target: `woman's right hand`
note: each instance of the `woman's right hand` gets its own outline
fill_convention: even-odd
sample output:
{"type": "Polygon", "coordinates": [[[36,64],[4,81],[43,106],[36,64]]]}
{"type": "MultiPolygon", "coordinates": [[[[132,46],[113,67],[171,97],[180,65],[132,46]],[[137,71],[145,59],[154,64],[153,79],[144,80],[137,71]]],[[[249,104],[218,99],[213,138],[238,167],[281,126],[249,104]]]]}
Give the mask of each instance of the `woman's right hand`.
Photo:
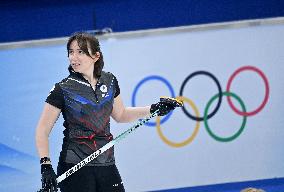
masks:
{"type": "Polygon", "coordinates": [[[53,169],[51,164],[41,164],[41,170],[42,180],[41,178],[42,184],[42,191],[55,192],[57,192],[58,191],[57,186],[57,180],[56,182],[57,177],[53,169]]]}

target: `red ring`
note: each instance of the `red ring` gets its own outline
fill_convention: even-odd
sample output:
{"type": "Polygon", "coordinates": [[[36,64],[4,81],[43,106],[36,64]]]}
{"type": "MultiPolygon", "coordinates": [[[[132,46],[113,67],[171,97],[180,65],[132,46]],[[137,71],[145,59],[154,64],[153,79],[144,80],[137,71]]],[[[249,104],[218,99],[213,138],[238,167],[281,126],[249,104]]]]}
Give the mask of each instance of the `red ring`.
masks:
{"type": "Polygon", "coordinates": [[[227,92],[230,92],[231,83],[232,83],[234,77],[241,72],[246,70],[250,70],[255,72],[259,74],[264,81],[265,85],[265,97],[263,101],[259,107],[255,110],[250,112],[246,112],[240,111],[234,106],[229,95],[227,98],[228,102],[231,108],[238,114],[244,116],[252,116],[256,114],[262,110],[266,104],[268,100],[269,96],[269,86],[268,81],[266,77],[262,71],[255,67],[251,66],[244,66],[235,71],[229,79],[226,89],[227,92]]]}

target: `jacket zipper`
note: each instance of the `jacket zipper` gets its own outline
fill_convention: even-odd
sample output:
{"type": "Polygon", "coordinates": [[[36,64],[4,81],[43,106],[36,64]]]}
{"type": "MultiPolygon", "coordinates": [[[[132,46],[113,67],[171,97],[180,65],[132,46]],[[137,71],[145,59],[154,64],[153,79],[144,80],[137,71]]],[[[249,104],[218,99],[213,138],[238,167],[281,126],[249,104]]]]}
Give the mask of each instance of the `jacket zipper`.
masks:
{"type": "Polygon", "coordinates": [[[96,103],[98,103],[98,98],[96,93],[98,85],[99,79],[98,79],[94,88],[96,89],[93,89],[93,87],[90,83],[88,80],[88,82],[95,96],[96,103]]]}

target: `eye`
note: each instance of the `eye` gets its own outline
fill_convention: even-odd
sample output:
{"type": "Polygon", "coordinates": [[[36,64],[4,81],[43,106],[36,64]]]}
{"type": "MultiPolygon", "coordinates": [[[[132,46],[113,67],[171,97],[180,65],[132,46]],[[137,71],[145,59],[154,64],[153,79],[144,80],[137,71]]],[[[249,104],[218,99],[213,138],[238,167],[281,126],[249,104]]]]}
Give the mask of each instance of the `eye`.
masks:
{"type": "Polygon", "coordinates": [[[80,50],[77,52],[80,54],[85,54],[84,51],[80,50]]]}
{"type": "Polygon", "coordinates": [[[72,50],[68,50],[68,54],[71,55],[75,52],[72,50]]]}

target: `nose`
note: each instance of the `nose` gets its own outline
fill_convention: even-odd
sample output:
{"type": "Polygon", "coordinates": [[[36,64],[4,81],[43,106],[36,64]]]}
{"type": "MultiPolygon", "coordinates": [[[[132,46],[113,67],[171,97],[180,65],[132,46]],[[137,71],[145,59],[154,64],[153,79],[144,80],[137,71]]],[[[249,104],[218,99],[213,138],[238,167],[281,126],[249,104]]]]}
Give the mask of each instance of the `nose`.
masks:
{"type": "Polygon", "coordinates": [[[78,54],[76,53],[71,53],[73,54],[69,54],[69,60],[72,61],[76,61],[78,58],[78,54]]]}

